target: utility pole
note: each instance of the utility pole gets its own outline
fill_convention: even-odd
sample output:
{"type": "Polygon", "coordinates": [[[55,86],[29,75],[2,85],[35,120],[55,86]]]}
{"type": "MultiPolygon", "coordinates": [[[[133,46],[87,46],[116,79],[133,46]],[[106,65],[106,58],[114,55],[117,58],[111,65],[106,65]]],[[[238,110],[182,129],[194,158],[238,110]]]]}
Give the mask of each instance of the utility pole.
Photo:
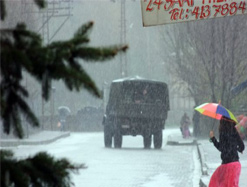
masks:
{"type": "MultiPolygon", "coordinates": [[[[121,21],[120,30],[121,28],[120,33],[120,43],[123,44],[121,45],[126,44],[126,8],[125,10],[126,4],[126,0],[121,0],[121,18],[120,16],[121,21]]],[[[126,77],[128,75],[127,68],[127,58],[126,53],[120,55],[121,71],[121,77],[126,77]]]]}
{"type": "MultiPolygon", "coordinates": [[[[42,32],[43,39],[46,44],[49,44],[56,35],[61,29],[63,26],[68,20],[71,15],[72,17],[71,10],[72,6],[71,5],[72,0],[68,0],[64,1],[65,0],[60,0],[54,1],[56,0],[50,0],[52,1],[48,1],[48,4],[46,8],[39,12],[42,14],[42,24],[40,28],[39,27],[39,31],[43,31],[42,32]],[[58,18],[63,20],[56,29],[52,28],[53,30],[51,33],[50,26],[50,21],[54,19],[58,19],[58,18]]],[[[53,130],[54,106],[54,99],[55,89],[56,88],[51,85],[51,90],[50,111],[50,120],[51,130],[53,130]]],[[[44,122],[45,113],[44,115],[45,106],[45,102],[42,96],[42,127],[44,130],[44,126],[45,120],[44,122]]]]}
{"type": "MultiPolygon", "coordinates": [[[[125,10],[126,4],[126,0],[120,0],[120,43],[121,45],[125,45],[126,43],[126,8],[125,10]]],[[[120,71],[121,77],[126,77],[128,73],[127,70],[127,60],[126,53],[120,55],[120,71]]],[[[118,0],[109,0],[112,1],[114,3],[118,0]]]]}

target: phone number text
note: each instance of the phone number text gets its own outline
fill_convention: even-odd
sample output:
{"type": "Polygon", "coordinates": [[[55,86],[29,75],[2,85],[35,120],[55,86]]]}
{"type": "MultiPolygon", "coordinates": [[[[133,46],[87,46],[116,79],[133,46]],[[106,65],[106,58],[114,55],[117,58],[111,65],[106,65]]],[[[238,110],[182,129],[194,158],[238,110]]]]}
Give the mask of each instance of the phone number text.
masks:
{"type": "MultiPolygon", "coordinates": [[[[241,1],[238,3],[236,2],[226,3],[219,5],[215,4],[211,5],[204,5],[204,0],[203,1],[202,6],[194,6],[193,8],[193,0],[187,1],[188,7],[189,8],[182,8],[183,4],[178,3],[181,1],[167,0],[166,1],[160,0],[149,0],[149,2],[146,8],[146,11],[152,11],[155,9],[167,11],[169,12],[171,21],[172,20],[179,20],[188,19],[192,17],[196,19],[206,19],[213,16],[213,17],[228,16],[232,16],[238,13],[239,14],[243,14],[245,13],[246,5],[245,1],[241,1]],[[173,8],[176,3],[180,4],[178,8],[173,8]]],[[[221,2],[226,0],[220,0],[221,2]]]]}

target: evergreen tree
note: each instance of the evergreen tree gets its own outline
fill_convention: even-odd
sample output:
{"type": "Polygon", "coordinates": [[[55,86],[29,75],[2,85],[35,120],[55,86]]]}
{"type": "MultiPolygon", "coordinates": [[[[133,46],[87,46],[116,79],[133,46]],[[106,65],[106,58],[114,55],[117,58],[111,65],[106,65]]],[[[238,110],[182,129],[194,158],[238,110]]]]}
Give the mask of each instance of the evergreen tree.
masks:
{"type": "Polygon", "coordinates": [[[1,187],[17,186],[24,187],[34,186],[37,187],[68,187],[73,185],[70,178],[69,172],[77,173],[79,169],[85,168],[84,164],[80,165],[71,164],[68,160],[63,158],[61,159],[56,159],[50,155],[44,152],[41,152],[32,157],[26,159],[20,160],[15,159],[12,152],[4,150],[0,150],[1,166],[1,187]]]}
{"type": "MultiPolygon", "coordinates": [[[[23,138],[23,133],[21,121],[21,115],[25,116],[29,123],[33,126],[39,127],[39,122],[37,118],[31,110],[25,100],[28,96],[28,91],[21,83],[24,71],[31,75],[41,84],[42,92],[42,96],[45,100],[49,100],[52,80],[62,80],[70,91],[74,90],[78,91],[82,88],[84,88],[96,97],[101,97],[99,91],[94,82],[78,61],[83,60],[91,62],[110,60],[120,52],[125,52],[128,46],[94,47],[87,46],[90,41],[88,35],[93,26],[93,21],[81,26],[70,40],[53,42],[47,45],[43,44],[40,35],[34,32],[27,30],[25,24],[19,23],[14,29],[0,29],[0,41],[1,69],[0,88],[1,94],[0,98],[1,104],[1,116],[3,123],[3,131],[8,134],[13,130],[14,134],[19,138],[23,138]]],[[[1,186],[20,186],[24,187],[33,186],[48,186],[65,187],[71,185],[69,171],[77,171],[81,168],[85,168],[85,165],[75,165],[64,159],[57,160],[46,153],[39,153],[33,157],[21,160],[15,159],[10,151],[0,151],[1,165],[1,186]]],[[[1,15],[1,21],[6,17],[5,1],[0,0],[1,15]]],[[[45,5],[45,0],[34,0],[38,7],[43,8],[45,5]]]]}
{"type": "Polygon", "coordinates": [[[26,29],[25,24],[19,24],[13,29],[1,29],[0,32],[1,47],[0,51],[1,59],[1,83],[0,87],[1,91],[1,115],[3,122],[4,132],[8,134],[13,129],[14,134],[20,138],[24,137],[21,124],[21,113],[25,116],[30,124],[34,126],[39,126],[39,122],[25,101],[25,98],[28,97],[28,92],[25,87],[20,84],[23,77],[23,71],[25,71],[32,75],[35,79],[39,81],[42,87],[42,96],[45,100],[49,99],[51,88],[51,84],[52,80],[63,80],[69,90],[75,90],[79,91],[83,87],[96,97],[100,97],[100,93],[94,82],[79,63],[79,60],[92,61],[105,61],[110,59],[117,55],[118,52],[126,51],[127,46],[97,47],[88,47],[89,39],[88,34],[93,26],[93,22],[90,22],[81,26],[70,40],[53,42],[47,45],[43,45],[40,35],[26,29]]]}

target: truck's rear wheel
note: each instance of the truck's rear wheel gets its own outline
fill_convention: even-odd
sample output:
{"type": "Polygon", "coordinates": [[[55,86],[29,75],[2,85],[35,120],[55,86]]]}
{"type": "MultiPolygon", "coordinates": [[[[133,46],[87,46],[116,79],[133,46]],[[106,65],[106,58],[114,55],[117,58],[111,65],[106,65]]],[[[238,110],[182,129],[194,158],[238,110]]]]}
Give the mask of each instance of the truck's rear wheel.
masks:
{"type": "Polygon", "coordinates": [[[108,126],[104,126],[104,139],[105,147],[112,147],[112,135],[111,128],[108,126]]]}
{"type": "Polygon", "coordinates": [[[153,138],[154,144],[154,148],[157,149],[161,149],[162,145],[162,141],[163,137],[162,130],[159,130],[155,132],[153,138]]]}
{"type": "Polygon", "coordinates": [[[151,139],[151,134],[147,134],[149,133],[145,134],[144,133],[143,139],[144,147],[145,149],[149,149],[151,147],[152,137],[151,139]]]}
{"type": "Polygon", "coordinates": [[[121,130],[116,130],[114,134],[114,147],[117,148],[121,148],[122,146],[122,135],[120,131],[121,130]]]}

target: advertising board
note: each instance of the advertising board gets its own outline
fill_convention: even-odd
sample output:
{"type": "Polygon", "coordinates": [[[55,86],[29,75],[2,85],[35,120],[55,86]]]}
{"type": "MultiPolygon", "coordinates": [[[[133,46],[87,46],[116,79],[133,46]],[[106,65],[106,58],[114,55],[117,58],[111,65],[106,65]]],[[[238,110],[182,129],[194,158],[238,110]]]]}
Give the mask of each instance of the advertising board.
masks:
{"type": "Polygon", "coordinates": [[[143,22],[143,26],[151,26],[165,24],[175,23],[189,21],[199,20],[203,20],[211,18],[217,18],[221,17],[238,15],[247,13],[246,8],[247,0],[141,0],[142,16],[143,22]]]}

